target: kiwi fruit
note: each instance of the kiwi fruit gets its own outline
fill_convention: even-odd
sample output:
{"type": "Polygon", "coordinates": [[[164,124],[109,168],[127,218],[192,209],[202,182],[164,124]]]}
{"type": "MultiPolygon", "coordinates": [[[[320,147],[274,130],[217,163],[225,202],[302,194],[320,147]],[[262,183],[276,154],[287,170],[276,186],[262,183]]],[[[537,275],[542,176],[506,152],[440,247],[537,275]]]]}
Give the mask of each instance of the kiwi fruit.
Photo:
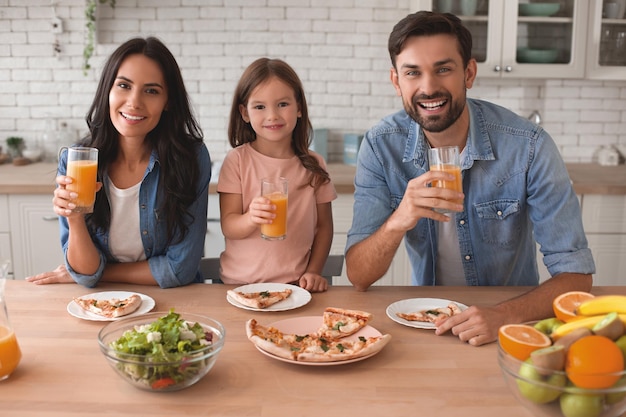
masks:
{"type": "Polygon", "coordinates": [[[590,329],[582,327],[573,330],[560,338],[553,344],[556,345],[563,345],[566,351],[568,350],[570,345],[579,339],[586,336],[592,335],[594,333],[590,329]]]}
{"type": "Polygon", "coordinates": [[[616,311],[608,314],[591,329],[594,334],[607,337],[608,338],[615,341],[624,334],[624,326],[616,311]]]}
{"type": "Polygon", "coordinates": [[[566,350],[564,346],[555,344],[550,346],[533,351],[530,356],[533,365],[537,366],[537,371],[542,374],[549,374],[553,371],[561,371],[564,369],[566,357],[566,350]]]}

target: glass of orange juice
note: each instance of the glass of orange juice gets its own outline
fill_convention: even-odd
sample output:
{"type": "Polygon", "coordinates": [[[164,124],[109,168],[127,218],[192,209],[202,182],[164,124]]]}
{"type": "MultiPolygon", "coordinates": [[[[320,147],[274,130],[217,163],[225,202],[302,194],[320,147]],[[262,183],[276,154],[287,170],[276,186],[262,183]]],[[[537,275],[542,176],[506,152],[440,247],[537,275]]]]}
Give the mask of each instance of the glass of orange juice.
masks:
{"type": "Polygon", "coordinates": [[[14,332],[10,323],[4,299],[4,290],[7,274],[8,276],[8,261],[0,263],[0,381],[8,378],[15,369],[19,363],[21,358],[21,352],[14,332]]]}
{"type": "Polygon", "coordinates": [[[267,178],[262,179],[261,192],[262,196],[269,199],[276,208],[275,212],[276,216],[270,224],[261,224],[261,237],[267,240],[282,240],[286,238],[287,224],[288,183],[287,179],[283,177],[273,179],[267,178]]]}
{"type": "Polygon", "coordinates": [[[98,149],[87,147],[72,147],[68,148],[67,171],[66,175],[73,179],[72,183],[66,185],[66,189],[77,193],[78,197],[73,202],[77,205],[72,212],[85,213],[92,213],[95,200],[97,176],[98,154],[98,149]]]}
{"type": "MultiPolygon", "coordinates": [[[[443,171],[454,175],[454,180],[450,181],[435,181],[431,184],[435,187],[450,189],[460,192],[463,192],[460,160],[460,152],[458,146],[445,146],[447,147],[430,148],[428,152],[430,169],[432,171],[443,171]]],[[[439,212],[444,213],[450,212],[450,210],[444,209],[435,209],[439,212]]],[[[463,200],[453,200],[453,203],[462,204],[463,200]]]]}

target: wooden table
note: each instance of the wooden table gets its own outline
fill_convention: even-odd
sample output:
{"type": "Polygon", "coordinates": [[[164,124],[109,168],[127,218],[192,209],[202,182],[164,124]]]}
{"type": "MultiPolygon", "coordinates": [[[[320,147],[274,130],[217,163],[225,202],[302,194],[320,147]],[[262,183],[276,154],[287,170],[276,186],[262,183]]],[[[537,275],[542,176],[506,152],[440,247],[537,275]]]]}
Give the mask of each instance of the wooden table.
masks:
{"type": "MultiPolygon", "coordinates": [[[[70,284],[39,286],[22,281],[7,281],[6,297],[10,317],[23,353],[22,361],[10,378],[0,383],[0,417],[57,416],[62,417],[98,415],[119,416],[315,416],[428,416],[533,417],[514,398],[506,386],[497,363],[496,344],[473,348],[452,336],[436,336],[432,331],[405,327],[390,320],[385,313],[386,306],[400,299],[423,297],[448,298],[466,304],[491,304],[524,292],[526,287],[373,287],[366,292],[357,292],[351,287],[334,286],[327,293],[313,294],[311,302],[300,308],[284,312],[253,312],[234,307],[225,300],[228,286],[203,284],[167,289],[129,285],[103,285],[93,290],[70,284]],[[219,320],[226,327],[226,342],[214,368],[204,379],[188,389],[171,393],[153,393],[140,390],[121,380],[107,364],[97,345],[97,333],[105,323],[81,320],[67,314],[66,307],[72,298],[93,292],[116,289],[141,292],[155,298],[157,311],[175,310],[203,314],[219,320]],[[362,309],[375,314],[371,325],[383,333],[390,333],[394,338],[380,353],[363,361],[337,366],[301,366],[278,361],[259,353],[245,335],[244,322],[253,317],[265,324],[291,317],[321,315],[326,306],[362,309]]],[[[626,287],[597,287],[592,291],[597,294],[626,293],[626,287]]]]}

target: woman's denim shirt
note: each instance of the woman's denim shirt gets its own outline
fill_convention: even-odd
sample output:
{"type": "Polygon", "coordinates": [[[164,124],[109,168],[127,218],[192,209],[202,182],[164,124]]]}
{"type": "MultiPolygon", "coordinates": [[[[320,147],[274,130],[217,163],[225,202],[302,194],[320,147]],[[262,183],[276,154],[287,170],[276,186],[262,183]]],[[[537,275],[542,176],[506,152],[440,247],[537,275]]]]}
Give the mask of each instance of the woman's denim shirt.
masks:
{"type": "MultiPolygon", "coordinates": [[[[464,211],[453,215],[458,235],[463,268],[467,285],[537,285],[539,281],[535,241],[539,243],[545,265],[552,276],[565,273],[595,274],[595,265],[584,233],[578,199],[574,192],[565,165],[553,140],[542,128],[504,108],[484,101],[469,99],[470,127],[462,168],[464,200],[464,211]]],[[[352,226],[348,233],[346,249],[375,233],[399,205],[409,181],[428,171],[427,143],[420,127],[403,110],[387,117],[366,133],[359,151],[355,181],[355,198],[352,226]]],[[[412,284],[417,285],[432,285],[436,284],[437,228],[435,221],[423,218],[405,234],[405,243],[412,268],[412,284]]]]}
{"type": "MultiPolygon", "coordinates": [[[[197,156],[200,172],[197,189],[197,198],[189,209],[193,219],[187,234],[183,240],[175,244],[167,245],[167,226],[165,216],[159,212],[162,201],[166,196],[159,193],[160,167],[156,151],[152,152],[140,187],[139,200],[141,238],[152,275],[161,288],[167,288],[185,285],[194,282],[203,282],[198,268],[200,259],[203,255],[206,232],[208,199],[208,188],[211,175],[211,164],[208,150],[204,144],[199,144],[197,156]]],[[[62,248],[65,256],[65,266],[76,282],[87,287],[95,287],[101,278],[107,262],[117,262],[111,254],[108,246],[109,236],[108,231],[100,231],[91,237],[100,255],[100,264],[95,274],[91,275],[80,274],[73,270],[67,261],[67,253],[69,233],[67,218],[60,216],[60,232],[62,248]]],[[[61,152],[58,168],[58,175],[66,175],[67,151],[61,152]]],[[[109,178],[105,173],[101,192],[106,192],[105,188],[109,178]]]]}

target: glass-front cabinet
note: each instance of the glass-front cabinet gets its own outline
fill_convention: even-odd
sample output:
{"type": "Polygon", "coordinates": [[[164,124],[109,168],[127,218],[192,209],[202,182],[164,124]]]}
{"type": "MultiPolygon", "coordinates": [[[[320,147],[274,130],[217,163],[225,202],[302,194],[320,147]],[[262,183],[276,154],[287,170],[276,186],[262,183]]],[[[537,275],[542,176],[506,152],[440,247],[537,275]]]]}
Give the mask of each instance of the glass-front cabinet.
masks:
{"type": "Polygon", "coordinates": [[[622,80],[626,79],[626,0],[597,0],[591,2],[589,12],[590,28],[588,32],[588,48],[587,77],[594,79],[611,79],[622,80]]]}
{"type": "Polygon", "coordinates": [[[585,55],[589,0],[563,0],[550,2],[527,0],[518,1],[510,0],[412,0],[413,10],[432,10],[452,13],[459,16],[473,34],[473,54],[478,63],[478,77],[535,78],[583,78],[585,74],[585,55]]]}

